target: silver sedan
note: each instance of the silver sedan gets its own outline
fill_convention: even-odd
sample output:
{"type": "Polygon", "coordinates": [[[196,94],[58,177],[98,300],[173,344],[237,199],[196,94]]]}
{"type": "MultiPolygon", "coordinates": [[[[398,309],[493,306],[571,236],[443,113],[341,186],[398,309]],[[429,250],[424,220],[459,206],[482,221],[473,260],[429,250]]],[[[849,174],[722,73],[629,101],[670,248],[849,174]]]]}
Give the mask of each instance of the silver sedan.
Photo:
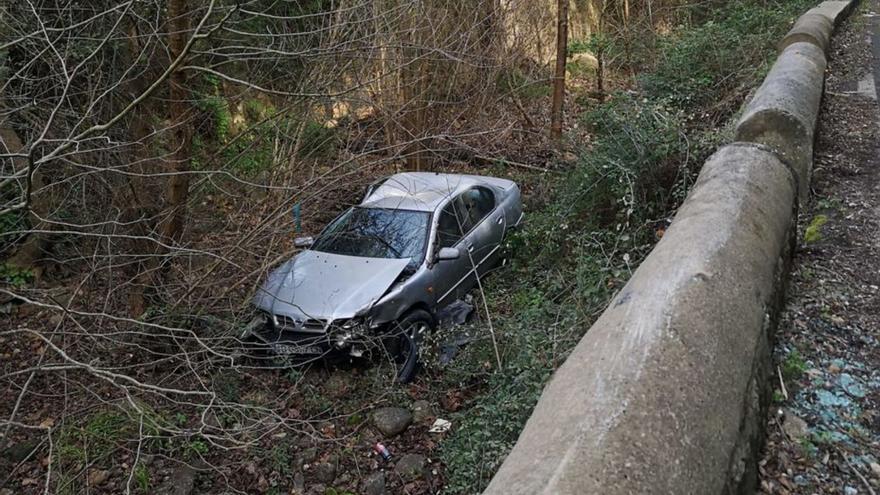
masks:
{"type": "Polygon", "coordinates": [[[394,175],[371,186],[360,204],[342,213],[316,238],[298,238],[296,244],[305,249],[271,273],[252,301],[266,320],[253,333],[275,353],[306,359],[335,354],[361,356],[375,348],[376,341],[398,361],[398,381],[410,382],[418,369],[418,349],[424,334],[435,327],[437,310],[466,294],[480,277],[499,262],[501,245],[511,230],[521,224],[523,217],[520,190],[511,180],[483,176],[413,172],[394,175]]]}

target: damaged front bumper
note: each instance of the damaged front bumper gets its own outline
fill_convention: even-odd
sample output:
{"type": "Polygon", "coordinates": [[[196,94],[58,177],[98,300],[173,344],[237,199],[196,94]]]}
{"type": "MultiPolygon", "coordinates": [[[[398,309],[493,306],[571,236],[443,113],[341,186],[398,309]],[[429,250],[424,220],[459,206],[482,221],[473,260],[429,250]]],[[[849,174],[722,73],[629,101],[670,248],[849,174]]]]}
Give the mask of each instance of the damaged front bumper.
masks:
{"type": "Polygon", "coordinates": [[[296,358],[312,358],[327,357],[331,355],[361,357],[372,347],[377,339],[374,330],[366,323],[358,318],[326,323],[317,320],[295,321],[279,316],[265,314],[257,317],[251,322],[242,334],[242,340],[263,351],[280,356],[296,358]]]}

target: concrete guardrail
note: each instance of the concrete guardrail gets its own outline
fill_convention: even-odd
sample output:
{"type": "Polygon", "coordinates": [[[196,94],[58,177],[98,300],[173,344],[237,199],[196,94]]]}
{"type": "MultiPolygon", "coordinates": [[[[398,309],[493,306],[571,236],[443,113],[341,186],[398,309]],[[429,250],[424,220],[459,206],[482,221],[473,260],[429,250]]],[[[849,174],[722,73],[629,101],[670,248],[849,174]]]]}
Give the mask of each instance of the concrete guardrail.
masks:
{"type": "Polygon", "coordinates": [[[750,493],[757,487],[756,457],[764,440],[763,427],[769,402],[770,340],[782,298],[795,231],[797,204],[808,197],[814,135],[824,81],[825,58],[833,28],[852,8],[854,1],[824,2],[801,17],[780,45],[780,56],[744,112],[736,131],[737,142],[720,148],[705,164],[695,185],[665,235],[550,380],[517,443],[484,493],[495,495],[529,494],[750,493]]]}

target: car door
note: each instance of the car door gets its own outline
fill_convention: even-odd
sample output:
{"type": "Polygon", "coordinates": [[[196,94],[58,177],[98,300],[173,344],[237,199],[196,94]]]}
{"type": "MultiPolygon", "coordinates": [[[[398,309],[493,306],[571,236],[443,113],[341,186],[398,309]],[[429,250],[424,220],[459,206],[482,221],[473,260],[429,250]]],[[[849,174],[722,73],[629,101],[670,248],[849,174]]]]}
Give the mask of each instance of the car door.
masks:
{"type": "Polygon", "coordinates": [[[463,295],[473,282],[468,280],[472,273],[472,264],[467,250],[473,243],[469,241],[467,235],[471,229],[468,219],[462,204],[460,196],[456,196],[443,207],[438,215],[434,253],[445,247],[451,247],[459,249],[460,255],[457,259],[437,261],[433,269],[435,273],[435,291],[438,305],[444,305],[463,295]]]}
{"type": "MultiPolygon", "coordinates": [[[[460,200],[463,211],[470,229],[463,240],[473,267],[476,271],[481,276],[491,269],[498,257],[505,228],[505,218],[502,211],[496,205],[495,193],[489,187],[475,186],[463,193],[460,200]]],[[[477,280],[471,280],[472,285],[477,280]]]]}

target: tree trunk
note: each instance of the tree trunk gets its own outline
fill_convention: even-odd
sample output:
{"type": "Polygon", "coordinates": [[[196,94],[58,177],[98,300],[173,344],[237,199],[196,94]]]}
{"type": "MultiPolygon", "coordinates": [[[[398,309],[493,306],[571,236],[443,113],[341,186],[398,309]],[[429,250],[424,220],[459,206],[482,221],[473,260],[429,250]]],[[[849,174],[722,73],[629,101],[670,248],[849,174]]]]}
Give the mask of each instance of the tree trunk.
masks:
{"type": "MultiPolygon", "coordinates": [[[[188,195],[191,145],[192,137],[191,128],[186,122],[189,113],[188,94],[186,87],[186,75],[180,70],[176,70],[169,78],[169,116],[173,127],[173,142],[176,148],[172,156],[169,171],[173,173],[169,178],[166,194],[166,209],[161,234],[163,241],[168,242],[179,240],[184,226],[188,195]]],[[[187,0],[169,0],[168,13],[171,30],[168,36],[170,59],[175,60],[185,49],[190,28],[187,0]]]]}
{"type": "Polygon", "coordinates": [[[567,40],[568,22],[569,0],[558,0],[557,5],[558,12],[557,32],[556,63],[553,87],[551,114],[551,122],[550,135],[553,140],[560,141],[562,136],[563,110],[563,105],[565,89],[565,78],[567,55],[567,40]]]}
{"type": "MultiPolygon", "coordinates": [[[[52,230],[52,225],[45,222],[40,218],[47,218],[51,211],[52,200],[49,192],[45,189],[48,184],[39,167],[35,167],[26,157],[11,158],[13,174],[27,169],[27,188],[25,192],[25,201],[30,227],[33,231],[27,234],[25,240],[5,262],[9,265],[24,269],[31,270],[35,277],[40,278],[42,270],[38,263],[43,256],[49,243],[49,236],[44,231],[52,230]]],[[[24,149],[24,145],[10,120],[6,119],[0,122],[0,153],[21,153],[24,149]]],[[[3,98],[0,94],[0,110],[5,109],[3,98]]]]}
{"type": "MultiPolygon", "coordinates": [[[[150,234],[152,223],[147,221],[156,210],[156,206],[152,200],[149,205],[144,203],[145,199],[152,197],[148,189],[150,182],[137,174],[148,174],[153,170],[155,159],[150,146],[150,135],[155,131],[150,123],[161,119],[162,111],[151,96],[136,108],[137,115],[130,120],[128,134],[132,143],[134,160],[131,166],[135,174],[123,176],[115,190],[114,202],[118,210],[122,212],[122,221],[129,225],[136,238],[124,243],[126,254],[138,261],[123,264],[123,270],[128,280],[128,303],[129,315],[136,320],[147,310],[145,289],[151,285],[150,267],[152,258],[141,258],[137,256],[148,256],[156,252],[153,244],[145,240],[150,234]]],[[[154,63],[158,69],[149,71],[150,77],[132,78],[128,83],[128,97],[132,100],[145,92],[155,72],[161,72],[161,61],[151,57],[148,63],[151,67],[154,63]]],[[[143,47],[140,42],[141,38],[134,21],[131,22],[127,42],[129,65],[135,65],[143,47]]]]}

